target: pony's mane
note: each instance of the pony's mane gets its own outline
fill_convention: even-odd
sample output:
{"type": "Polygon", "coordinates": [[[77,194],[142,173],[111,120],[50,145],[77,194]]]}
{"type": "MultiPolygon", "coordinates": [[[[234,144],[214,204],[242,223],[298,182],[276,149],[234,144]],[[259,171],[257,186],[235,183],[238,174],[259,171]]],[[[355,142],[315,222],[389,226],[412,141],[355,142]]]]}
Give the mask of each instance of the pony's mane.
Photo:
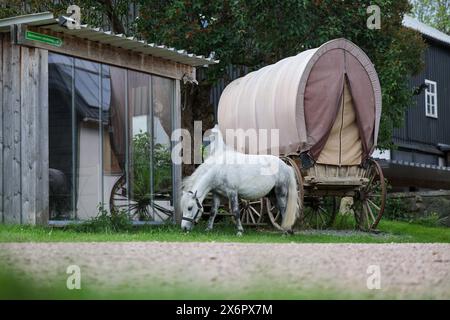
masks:
{"type": "Polygon", "coordinates": [[[183,179],[182,184],[182,191],[195,191],[191,190],[193,186],[199,177],[204,175],[208,171],[211,166],[211,162],[208,162],[208,159],[211,157],[217,156],[225,151],[232,151],[233,149],[226,145],[223,139],[223,137],[218,126],[217,125],[210,131],[214,134],[216,138],[212,141],[208,147],[208,155],[204,162],[194,171],[192,175],[183,179]]]}
{"type": "Polygon", "coordinates": [[[191,190],[196,181],[198,177],[204,175],[202,174],[206,173],[209,168],[209,165],[205,163],[202,163],[190,176],[183,179],[182,184],[182,190],[185,191],[194,191],[192,190],[191,190]]]}

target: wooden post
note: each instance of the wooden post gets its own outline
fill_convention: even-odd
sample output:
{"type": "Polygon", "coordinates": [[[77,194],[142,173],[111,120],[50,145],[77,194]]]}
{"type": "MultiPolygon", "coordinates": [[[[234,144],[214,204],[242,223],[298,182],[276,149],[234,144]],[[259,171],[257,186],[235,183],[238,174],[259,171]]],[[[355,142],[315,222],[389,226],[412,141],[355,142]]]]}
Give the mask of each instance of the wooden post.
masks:
{"type": "Polygon", "coordinates": [[[0,39],[0,60],[1,64],[0,81],[1,86],[0,95],[0,151],[0,171],[1,175],[0,188],[0,222],[19,224],[47,224],[48,220],[48,99],[48,62],[47,51],[42,49],[22,47],[11,43],[9,35],[3,34],[0,39]]]}
{"type": "Polygon", "coordinates": [[[48,225],[49,216],[49,124],[48,119],[49,115],[48,76],[48,51],[40,49],[39,52],[39,72],[38,109],[36,110],[38,122],[39,136],[37,146],[40,155],[37,168],[37,177],[36,175],[38,189],[37,196],[36,224],[48,225]]]}
{"type": "Polygon", "coordinates": [[[21,119],[21,169],[22,203],[22,224],[41,224],[48,222],[48,199],[48,179],[48,136],[48,110],[47,106],[48,94],[48,82],[47,51],[35,48],[31,48],[23,47],[21,51],[21,107],[20,111],[21,119]]]}
{"type": "Polygon", "coordinates": [[[12,44],[8,36],[3,36],[3,63],[2,67],[3,79],[3,141],[4,145],[3,154],[3,190],[4,194],[3,201],[4,223],[21,223],[21,165],[20,138],[21,132],[20,109],[20,46],[12,44]]]}

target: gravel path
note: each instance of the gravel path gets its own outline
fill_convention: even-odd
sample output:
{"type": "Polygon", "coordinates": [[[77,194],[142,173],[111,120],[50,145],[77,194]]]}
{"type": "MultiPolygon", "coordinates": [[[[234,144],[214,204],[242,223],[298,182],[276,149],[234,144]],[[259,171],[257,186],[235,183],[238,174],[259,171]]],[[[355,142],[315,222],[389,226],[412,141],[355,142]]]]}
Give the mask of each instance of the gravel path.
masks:
{"type": "Polygon", "coordinates": [[[228,290],[232,292],[242,292],[254,290],[256,286],[262,290],[270,290],[277,286],[293,292],[307,288],[314,290],[346,290],[345,292],[368,294],[374,292],[376,297],[399,298],[441,298],[450,299],[450,244],[255,244],[233,243],[189,243],[129,242],[127,243],[34,243],[0,244],[0,263],[28,275],[32,274],[34,279],[44,284],[51,279],[68,277],[65,273],[67,266],[73,264],[80,266],[84,284],[88,283],[92,287],[120,287],[137,288],[150,281],[155,286],[179,286],[190,287],[194,285],[206,287],[213,291],[228,290]],[[367,289],[368,268],[371,265],[379,266],[381,274],[381,290],[371,290],[367,289]]]}

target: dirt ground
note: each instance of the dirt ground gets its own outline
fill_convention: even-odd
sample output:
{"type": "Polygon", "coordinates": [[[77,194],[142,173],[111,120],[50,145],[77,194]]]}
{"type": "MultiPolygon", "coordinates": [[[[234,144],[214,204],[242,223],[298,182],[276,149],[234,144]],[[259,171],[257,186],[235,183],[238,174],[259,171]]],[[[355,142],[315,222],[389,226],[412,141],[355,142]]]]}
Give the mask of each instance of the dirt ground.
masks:
{"type": "Polygon", "coordinates": [[[52,279],[66,278],[66,267],[75,263],[81,268],[82,283],[92,288],[125,287],[138,288],[149,282],[156,286],[190,287],[194,284],[215,291],[243,292],[255,290],[255,285],[263,291],[281,287],[294,294],[303,290],[343,290],[347,293],[375,294],[378,298],[439,298],[450,299],[450,244],[257,244],[235,243],[196,243],[130,242],[124,243],[22,243],[0,244],[0,263],[28,275],[40,283],[48,283],[52,279]],[[366,283],[376,286],[377,269],[380,271],[380,289],[369,290],[366,283]]]}

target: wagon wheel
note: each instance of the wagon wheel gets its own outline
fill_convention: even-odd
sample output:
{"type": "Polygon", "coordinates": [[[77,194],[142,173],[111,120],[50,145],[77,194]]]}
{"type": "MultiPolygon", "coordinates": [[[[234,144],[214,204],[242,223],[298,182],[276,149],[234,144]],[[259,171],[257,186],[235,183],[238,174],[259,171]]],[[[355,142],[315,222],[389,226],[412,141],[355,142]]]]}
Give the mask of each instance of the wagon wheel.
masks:
{"type": "Polygon", "coordinates": [[[302,223],[304,226],[316,229],[325,229],[331,227],[336,217],[338,209],[338,202],[335,196],[331,197],[314,197],[309,199],[308,207],[304,209],[304,214],[302,223]]]}
{"type": "Polygon", "coordinates": [[[280,212],[275,204],[276,203],[275,199],[271,200],[271,199],[267,197],[265,198],[264,199],[265,203],[265,207],[267,211],[267,213],[271,223],[277,230],[284,231],[282,227],[281,226],[282,221],[282,217],[280,212]]]}
{"type": "Polygon", "coordinates": [[[125,175],[122,175],[116,182],[113,187],[110,196],[110,212],[113,214],[117,213],[122,210],[128,210],[128,193],[126,185],[126,179],[125,175]]]}
{"type": "MultiPolygon", "coordinates": [[[[240,199],[239,203],[240,217],[241,223],[246,226],[258,226],[263,224],[264,208],[264,198],[254,200],[248,200],[240,199]]],[[[233,223],[235,221],[234,215],[232,216],[233,223]]]]}
{"type": "MultiPolygon", "coordinates": [[[[297,183],[298,199],[298,208],[299,212],[298,213],[301,220],[303,219],[303,200],[304,196],[303,181],[299,168],[295,160],[290,157],[282,157],[281,159],[290,166],[294,169],[295,174],[297,183]]],[[[271,223],[277,230],[283,231],[285,230],[281,227],[282,219],[281,213],[276,205],[276,201],[275,197],[271,198],[272,197],[265,197],[264,200],[265,210],[268,216],[271,223]]]]}
{"type": "Polygon", "coordinates": [[[138,196],[133,199],[130,198],[127,186],[126,176],[122,175],[113,186],[110,197],[110,213],[115,214],[121,211],[126,211],[132,219],[147,220],[154,220],[158,217],[163,222],[172,216],[172,211],[154,202],[152,205],[151,195],[146,193],[138,196]]]}
{"type": "Polygon", "coordinates": [[[384,176],[381,168],[375,160],[370,159],[370,163],[365,176],[368,180],[368,183],[360,191],[355,202],[356,207],[355,213],[355,217],[358,228],[364,230],[375,230],[382,217],[385,208],[386,200],[386,185],[384,176]]]}

